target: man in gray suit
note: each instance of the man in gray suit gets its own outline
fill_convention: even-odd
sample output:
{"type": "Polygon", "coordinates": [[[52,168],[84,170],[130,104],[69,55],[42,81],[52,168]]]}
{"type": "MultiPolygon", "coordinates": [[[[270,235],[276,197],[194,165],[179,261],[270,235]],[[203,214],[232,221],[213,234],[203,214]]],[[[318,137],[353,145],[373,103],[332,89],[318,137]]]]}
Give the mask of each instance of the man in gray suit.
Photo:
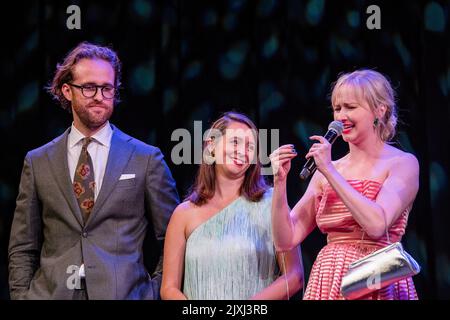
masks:
{"type": "Polygon", "coordinates": [[[11,232],[9,247],[9,283],[11,299],[158,299],[162,268],[162,245],[168,221],[179,200],[174,181],[159,149],[139,141],[127,135],[108,122],[118,97],[117,89],[120,85],[120,61],[113,50],[84,42],[75,47],[58,67],[49,90],[65,109],[73,114],[73,124],[62,135],[49,143],[28,153],[25,158],[11,232]],[[150,276],[144,264],[144,256],[156,252],[143,252],[144,242],[156,249],[160,248],[159,261],[154,273],[150,276]]]}

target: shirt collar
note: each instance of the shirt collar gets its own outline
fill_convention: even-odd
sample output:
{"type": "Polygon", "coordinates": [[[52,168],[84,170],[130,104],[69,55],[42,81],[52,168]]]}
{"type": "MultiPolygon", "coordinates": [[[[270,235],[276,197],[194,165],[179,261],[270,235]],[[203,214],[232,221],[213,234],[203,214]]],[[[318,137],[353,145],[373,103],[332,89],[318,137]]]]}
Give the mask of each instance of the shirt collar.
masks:
{"type": "MultiPolygon", "coordinates": [[[[97,142],[107,147],[110,147],[113,130],[108,120],[106,124],[106,125],[100,130],[91,137],[97,142]]],[[[73,147],[81,141],[81,140],[86,137],[75,127],[73,123],[72,122],[71,130],[68,137],[68,144],[69,148],[73,147]]]]}

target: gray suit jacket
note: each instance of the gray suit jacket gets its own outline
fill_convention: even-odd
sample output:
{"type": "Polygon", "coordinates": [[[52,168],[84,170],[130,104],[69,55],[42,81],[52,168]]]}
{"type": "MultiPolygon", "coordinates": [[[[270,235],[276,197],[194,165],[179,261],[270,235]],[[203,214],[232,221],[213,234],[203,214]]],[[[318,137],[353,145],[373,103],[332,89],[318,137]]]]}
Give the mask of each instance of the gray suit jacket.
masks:
{"type": "Polygon", "coordinates": [[[162,265],[162,250],[156,254],[160,261],[151,277],[144,266],[144,254],[154,256],[156,252],[143,252],[144,239],[151,239],[154,248],[161,247],[169,219],[179,200],[174,181],[159,149],[139,141],[125,134],[113,126],[114,130],[103,182],[93,209],[85,225],[73,191],[67,161],[67,139],[70,128],[63,134],[51,142],[28,153],[25,158],[11,232],[9,247],[9,283],[11,299],[71,299],[75,296],[73,286],[77,268],[84,260],[87,291],[90,299],[159,299],[162,265]],[[121,174],[136,174],[134,179],[119,180],[121,174]]]}

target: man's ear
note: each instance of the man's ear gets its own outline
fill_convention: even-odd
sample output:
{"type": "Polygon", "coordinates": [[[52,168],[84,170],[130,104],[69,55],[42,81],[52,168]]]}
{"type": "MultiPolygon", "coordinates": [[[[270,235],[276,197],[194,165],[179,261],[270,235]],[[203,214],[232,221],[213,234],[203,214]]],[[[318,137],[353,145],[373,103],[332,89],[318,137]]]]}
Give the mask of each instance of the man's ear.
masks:
{"type": "Polygon", "coordinates": [[[72,101],[72,91],[69,85],[65,83],[64,83],[61,88],[61,91],[66,99],[69,101],[72,101]]]}

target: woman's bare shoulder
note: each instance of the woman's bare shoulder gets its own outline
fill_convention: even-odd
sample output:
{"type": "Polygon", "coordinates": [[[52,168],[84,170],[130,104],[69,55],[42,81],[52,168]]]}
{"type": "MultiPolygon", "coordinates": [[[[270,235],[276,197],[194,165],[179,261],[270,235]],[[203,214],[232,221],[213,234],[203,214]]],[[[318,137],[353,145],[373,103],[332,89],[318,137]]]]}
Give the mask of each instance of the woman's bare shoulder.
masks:
{"type": "Polygon", "coordinates": [[[187,220],[192,214],[197,206],[189,200],[186,200],[178,205],[175,209],[172,215],[172,219],[181,220],[187,220]]]}
{"type": "Polygon", "coordinates": [[[401,177],[402,180],[406,179],[406,177],[410,177],[416,180],[418,179],[420,170],[418,161],[415,155],[411,153],[403,151],[393,146],[389,145],[385,148],[385,153],[383,159],[386,175],[386,177],[401,177]]]}
{"type": "Polygon", "coordinates": [[[388,157],[391,163],[391,166],[402,166],[404,165],[409,166],[418,167],[418,161],[415,155],[411,153],[403,151],[393,146],[387,145],[386,150],[387,157],[388,157]]]}

